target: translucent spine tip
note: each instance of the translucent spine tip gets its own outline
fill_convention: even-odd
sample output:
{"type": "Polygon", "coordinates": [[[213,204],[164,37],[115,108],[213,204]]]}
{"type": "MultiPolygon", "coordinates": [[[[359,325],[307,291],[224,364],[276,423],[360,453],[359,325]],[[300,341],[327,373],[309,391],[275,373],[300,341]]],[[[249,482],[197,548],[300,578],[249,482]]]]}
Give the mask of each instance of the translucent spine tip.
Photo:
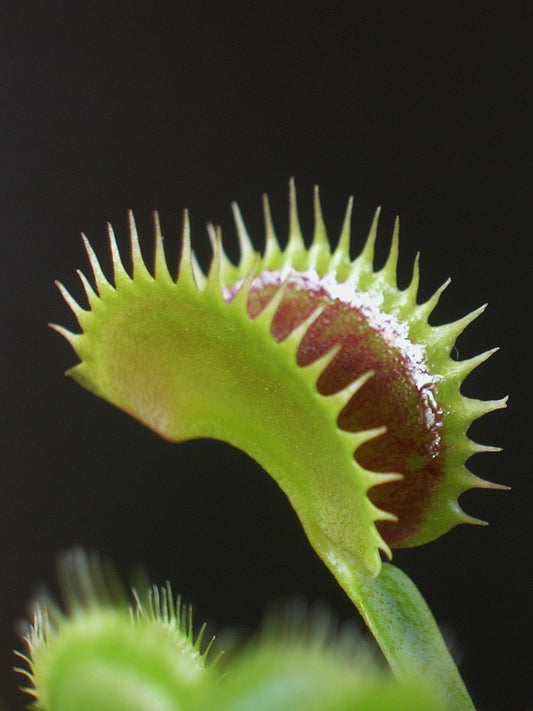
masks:
{"type": "Polygon", "coordinates": [[[330,270],[336,277],[339,282],[344,282],[347,278],[349,274],[351,266],[350,254],[351,244],[351,222],[353,207],[353,197],[350,197],[347,204],[344,220],[339,240],[331,259],[330,266],[330,270]]]}
{"type": "Polygon", "coordinates": [[[223,288],[223,263],[224,253],[222,245],[222,237],[220,229],[216,229],[214,235],[212,259],[209,268],[206,281],[204,288],[204,292],[210,292],[217,296],[220,294],[223,288]]]}
{"type": "Polygon", "coordinates": [[[126,271],[121,258],[113,228],[111,224],[107,222],[107,228],[113,268],[113,280],[116,289],[122,284],[130,280],[130,278],[126,271]]]}
{"type": "Polygon", "coordinates": [[[48,323],[49,327],[51,328],[61,335],[72,347],[76,352],[77,348],[77,343],[79,342],[80,336],[79,334],[76,334],[68,329],[60,325],[53,323],[48,323]]]}
{"type": "Polygon", "coordinates": [[[411,309],[416,306],[420,281],[420,253],[417,253],[414,260],[412,274],[410,283],[402,293],[402,300],[404,307],[411,309]]]}
{"type": "Polygon", "coordinates": [[[443,293],[452,281],[449,277],[434,293],[427,301],[417,305],[411,316],[411,321],[427,324],[429,317],[438,304],[443,293]]]}
{"type": "Polygon", "coordinates": [[[296,189],[294,179],[291,179],[289,185],[289,236],[287,245],[284,254],[284,265],[293,267],[297,269],[306,269],[307,252],[303,238],[299,221],[297,205],[296,189]]]}
{"type": "Polygon", "coordinates": [[[363,249],[357,258],[354,260],[350,277],[357,279],[360,289],[365,289],[371,282],[374,278],[374,267],[375,245],[381,208],[378,207],[375,212],[367,238],[363,249]]]}
{"type": "Polygon", "coordinates": [[[178,268],[177,286],[183,288],[190,288],[201,289],[205,286],[206,278],[200,268],[196,263],[194,255],[192,251],[191,243],[190,224],[188,211],[184,209],[182,227],[181,249],[178,268]]]}
{"type": "Polygon", "coordinates": [[[207,228],[207,232],[213,256],[216,249],[220,250],[221,271],[226,284],[239,278],[241,271],[239,266],[234,265],[228,257],[224,249],[222,237],[222,231],[219,225],[216,226],[212,223],[208,223],[207,228]],[[217,242],[219,245],[217,248],[217,242]]]}
{"type": "Polygon", "coordinates": [[[154,278],[161,280],[172,281],[172,278],[168,269],[164,247],[164,239],[162,234],[158,212],[154,211],[153,215],[154,235],[154,278]]]}
{"type": "Polygon", "coordinates": [[[465,330],[467,326],[480,316],[485,311],[487,304],[485,304],[459,319],[450,323],[434,327],[432,326],[427,338],[429,345],[438,344],[447,348],[451,351],[459,335],[465,330]]]}
{"type": "Polygon", "coordinates": [[[325,274],[329,265],[331,257],[330,245],[323,217],[320,200],[319,188],[315,185],[314,190],[314,231],[312,243],[309,250],[308,264],[308,268],[315,268],[321,277],[325,274]]]}
{"type": "Polygon", "coordinates": [[[87,311],[80,306],[64,285],[61,282],[57,281],[55,283],[58,288],[60,292],[62,297],[71,310],[78,320],[82,313],[87,313],[87,311]]]}
{"type": "Polygon", "coordinates": [[[264,193],[262,197],[263,207],[263,211],[265,230],[265,239],[264,258],[265,267],[268,268],[272,267],[280,254],[280,246],[274,227],[270,207],[268,196],[264,193]]]}
{"type": "Polygon", "coordinates": [[[376,275],[376,277],[381,279],[396,290],[397,288],[397,271],[399,252],[399,218],[396,216],[393,232],[390,250],[386,261],[383,267],[376,275]]]}
{"type": "Polygon", "coordinates": [[[137,229],[134,217],[133,212],[129,210],[128,214],[128,218],[130,238],[130,249],[132,268],[132,278],[150,277],[149,273],[146,267],[140,247],[137,229]]]}
{"type": "Polygon", "coordinates": [[[98,298],[98,295],[83,272],[79,268],[76,272],[79,278],[87,298],[90,307],[98,298]]]}
{"type": "MultiPolygon", "coordinates": [[[[83,329],[83,316],[89,312],[82,308],[62,283],[57,280],[55,283],[61,294],[61,295],[75,316],[81,328],[83,329]]],[[[65,338],[76,351],[76,346],[81,336],[58,324],[50,323],[49,326],[65,338]]]]}
{"type": "Polygon", "coordinates": [[[458,361],[450,360],[446,365],[446,377],[449,379],[454,379],[459,386],[465,378],[476,368],[487,360],[499,350],[499,348],[495,347],[468,359],[458,361]]]}
{"type": "Polygon", "coordinates": [[[86,236],[82,233],[82,238],[89,261],[92,270],[96,288],[100,296],[107,288],[112,288],[103,271],[93,249],[86,236]]]}
{"type": "Polygon", "coordinates": [[[248,271],[251,265],[255,261],[256,251],[254,249],[237,203],[233,201],[232,206],[233,213],[240,249],[240,253],[239,268],[243,271],[248,271]]]}

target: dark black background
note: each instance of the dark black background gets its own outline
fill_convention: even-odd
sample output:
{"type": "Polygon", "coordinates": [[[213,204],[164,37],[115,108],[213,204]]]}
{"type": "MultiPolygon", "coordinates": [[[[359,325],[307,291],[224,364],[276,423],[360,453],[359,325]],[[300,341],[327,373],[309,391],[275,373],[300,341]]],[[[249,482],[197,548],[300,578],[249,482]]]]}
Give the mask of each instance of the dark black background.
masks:
{"type": "Polygon", "coordinates": [[[257,244],[261,243],[260,194],[268,191],[280,234],[285,234],[287,180],[296,176],[303,228],[311,233],[312,183],[321,184],[324,211],[332,236],[339,232],[346,198],[355,194],[355,240],[361,245],[376,205],[383,205],[379,258],[384,258],[395,214],[402,217],[401,273],[404,284],[416,250],[422,251],[422,296],[427,297],[449,274],[455,279],[435,313],[435,322],[450,321],[488,300],[490,309],[457,343],[461,359],[498,344],[503,350],[468,379],[464,392],[481,398],[511,394],[511,407],[482,420],[472,428],[477,439],[504,446],[504,454],[477,456],[470,465],[480,476],[512,485],[512,493],[475,492],[464,496],[466,510],[492,522],[488,529],[460,527],[429,546],[397,553],[394,560],[414,578],[463,656],[461,670],[480,710],[527,708],[531,652],[530,401],[531,339],[530,216],[526,177],[531,162],[528,40],[532,29],[525,3],[462,4],[271,2],[120,2],[22,2],[1,5],[0,111],[2,467],[0,478],[1,695],[12,710],[22,706],[10,650],[16,642],[14,628],[39,582],[54,586],[56,552],[79,543],[109,555],[123,575],[142,563],[156,581],[170,580],[195,607],[197,619],[252,630],[270,602],[295,596],[326,601],[342,620],[354,615],[349,603],[308,545],[293,512],[275,484],[246,456],[221,444],[201,441],[171,446],[61,375],[76,360],[65,341],[46,327],[47,320],[74,325],[52,282],[59,277],[79,295],[74,269],[86,265],[78,233],[85,230],[100,254],[105,254],[105,220],[112,220],[124,245],[127,207],[135,210],[147,244],[151,235],[150,210],[159,208],[171,255],[176,253],[180,213],[186,205],[191,211],[195,243],[205,264],[205,222],[221,222],[231,253],[235,239],[228,204],[237,198],[257,244]]]}

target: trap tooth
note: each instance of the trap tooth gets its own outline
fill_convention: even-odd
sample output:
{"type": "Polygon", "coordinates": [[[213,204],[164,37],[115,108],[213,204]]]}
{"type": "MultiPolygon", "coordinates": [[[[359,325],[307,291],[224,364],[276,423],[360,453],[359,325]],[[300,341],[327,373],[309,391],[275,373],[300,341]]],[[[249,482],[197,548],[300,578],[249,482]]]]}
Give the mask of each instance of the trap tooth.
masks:
{"type": "Polygon", "coordinates": [[[396,217],[394,225],[393,235],[389,252],[386,262],[380,271],[375,274],[376,278],[381,278],[383,281],[397,290],[397,271],[399,252],[399,218],[396,217]]]}
{"type": "Polygon", "coordinates": [[[432,327],[427,340],[430,345],[435,345],[446,348],[451,351],[457,339],[470,323],[479,317],[486,309],[486,304],[479,307],[463,317],[449,323],[438,326],[432,327]]]}
{"type": "Polygon", "coordinates": [[[376,209],[366,241],[362,250],[353,262],[352,269],[352,274],[357,276],[359,282],[362,289],[366,289],[368,284],[375,274],[374,269],[375,245],[381,208],[376,209]]]}
{"type": "Polygon", "coordinates": [[[338,242],[332,254],[329,268],[329,272],[335,276],[340,283],[346,280],[351,269],[351,260],[350,256],[351,242],[351,220],[353,208],[353,197],[350,197],[347,203],[343,224],[338,242]]]}
{"type": "Polygon", "coordinates": [[[151,278],[145,263],[140,247],[138,234],[135,219],[131,209],[128,213],[128,217],[130,240],[130,251],[132,267],[132,278],[151,278]]]}
{"type": "Polygon", "coordinates": [[[70,293],[66,287],[60,282],[56,281],[55,283],[60,292],[63,299],[76,317],[79,323],[80,316],[85,312],[86,314],[88,311],[82,308],[70,293]]]}
{"type": "Polygon", "coordinates": [[[89,304],[91,307],[98,298],[98,295],[83,272],[79,268],[76,272],[79,278],[86,295],[89,304]]]}
{"type": "Polygon", "coordinates": [[[302,234],[298,215],[297,200],[294,179],[291,179],[289,185],[289,237],[285,252],[285,263],[295,265],[295,260],[301,258],[301,254],[306,251],[306,249],[302,234]]]}
{"type": "Polygon", "coordinates": [[[367,371],[353,381],[342,389],[334,393],[325,395],[330,401],[334,403],[338,414],[340,414],[353,397],[374,375],[374,371],[367,371]]]}
{"type": "Polygon", "coordinates": [[[101,296],[103,291],[114,288],[107,279],[102,269],[98,259],[89,241],[86,236],[82,233],[82,239],[89,261],[95,282],[95,285],[99,295],[101,296]]]}
{"type": "Polygon", "coordinates": [[[268,196],[264,193],[262,197],[263,205],[263,210],[265,230],[264,264],[266,269],[276,266],[274,261],[280,255],[281,251],[280,245],[274,229],[268,196]]]}
{"type": "Polygon", "coordinates": [[[154,236],[154,278],[170,282],[174,281],[173,280],[169,271],[164,246],[164,239],[162,234],[158,212],[154,210],[153,214],[154,236]]]}
{"type": "Polygon", "coordinates": [[[219,225],[216,226],[212,223],[207,223],[207,232],[212,252],[211,257],[212,260],[216,248],[220,250],[221,273],[223,277],[224,285],[236,279],[240,273],[239,266],[232,263],[225,251],[222,239],[222,231],[219,225]],[[216,245],[218,241],[219,246],[216,245]]]}
{"type": "Polygon", "coordinates": [[[422,322],[426,326],[429,332],[431,328],[427,323],[430,316],[438,304],[443,293],[450,284],[452,279],[448,278],[425,302],[417,305],[413,312],[411,319],[414,322],[422,322]]]}
{"type": "Polygon", "coordinates": [[[179,260],[178,269],[177,286],[185,290],[191,286],[198,290],[205,285],[206,280],[205,276],[197,264],[195,265],[195,257],[191,245],[190,223],[188,211],[184,209],[183,218],[182,229],[181,250],[179,260]],[[200,280],[197,279],[200,275],[200,280]]]}
{"type": "Polygon", "coordinates": [[[240,209],[237,203],[233,202],[231,207],[233,212],[234,220],[240,249],[239,268],[242,271],[248,271],[256,256],[256,252],[253,247],[252,243],[241,214],[240,209]]]}
{"type": "Polygon", "coordinates": [[[112,225],[108,221],[107,226],[108,236],[111,254],[113,271],[113,279],[115,287],[116,288],[122,284],[131,281],[131,280],[123,264],[112,225]]]}

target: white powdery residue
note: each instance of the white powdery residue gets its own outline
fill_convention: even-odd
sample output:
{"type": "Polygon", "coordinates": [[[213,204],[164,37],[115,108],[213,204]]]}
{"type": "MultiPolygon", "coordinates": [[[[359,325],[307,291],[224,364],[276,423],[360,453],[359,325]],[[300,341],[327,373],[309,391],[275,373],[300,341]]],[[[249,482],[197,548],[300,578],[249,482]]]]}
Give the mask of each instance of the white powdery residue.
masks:
{"type": "Polygon", "coordinates": [[[427,370],[426,350],[424,345],[412,342],[409,337],[408,325],[399,321],[394,314],[384,312],[382,308],[383,298],[381,294],[370,292],[362,292],[355,289],[353,284],[349,282],[338,283],[333,275],[329,274],[321,278],[315,270],[309,270],[300,275],[306,283],[321,287],[326,290],[331,297],[352,306],[365,316],[370,326],[381,334],[387,344],[393,348],[401,351],[417,388],[421,390],[432,386],[435,380],[427,370]]]}
{"type": "MultiPolygon", "coordinates": [[[[300,273],[292,270],[291,283],[295,283],[308,290],[321,288],[327,292],[331,298],[348,304],[364,315],[370,326],[382,335],[385,343],[402,354],[402,358],[416,388],[424,400],[424,418],[428,429],[434,432],[434,457],[440,449],[441,438],[438,430],[441,426],[441,411],[434,394],[434,388],[439,376],[432,375],[427,368],[427,357],[425,345],[413,342],[410,338],[408,325],[400,321],[394,314],[387,313],[382,309],[383,295],[375,292],[361,292],[349,281],[339,283],[333,274],[327,274],[321,278],[314,268],[300,273]]],[[[275,272],[272,279],[269,272],[269,283],[275,282],[275,272]]]]}
{"type": "MultiPolygon", "coordinates": [[[[372,328],[381,334],[386,344],[402,354],[402,358],[415,386],[425,401],[425,418],[427,427],[434,431],[439,442],[435,443],[438,449],[440,437],[435,430],[441,426],[440,409],[434,394],[434,387],[440,376],[433,375],[428,371],[426,349],[423,344],[413,343],[409,336],[408,324],[401,322],[394,314],[383,312],[383,295],[376,292],[360,292],[352,281],[339,283],[333,274],[328,273],[321,278],[314,268],[300,273],[290,266],[286,266],[280,271],[264,271],[253,281],[253,286],[260,288],[271,286],[279,286],[288,280],[291,286],[296,286],[309,293],[320,291],[326,292],[332,299],[350,305],[365,317],[372,328]]],[[[223,295],[227,301],[231,300],[242,284],[242,281],[224,289],[223,295]]]]}

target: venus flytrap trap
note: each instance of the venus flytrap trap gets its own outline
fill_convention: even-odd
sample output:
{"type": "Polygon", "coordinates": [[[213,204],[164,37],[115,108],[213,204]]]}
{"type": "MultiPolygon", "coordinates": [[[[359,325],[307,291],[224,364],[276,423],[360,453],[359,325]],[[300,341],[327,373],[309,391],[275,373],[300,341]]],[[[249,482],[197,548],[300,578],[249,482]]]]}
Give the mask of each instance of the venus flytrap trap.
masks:
{"type": "Polygon", "coordinates": [[[381,668],[363,640],[352,630],[338,630],[324,613],[308,611],[299,606],[287,621],[276,618],[264,627],[257,639],[228,655],[215,652],[203,626],[195,635],[190,609],[173,600],[170,585],[149,587],[144,595],[134,588],[130,602],[98,559],[77,549],[61,559],[60,579],[63,583],[66,614],[52,601],[42,598],[35,607],[32,624],[28,625],[25,636],[29,654],[19,654],[27,668],[18,668],[31,684],[25,689],[37,700],[30,708],[43,711],[223,711],[389,711],[445,711],[438,698],[424,682],[401,684],[381,668]]]}
{"type": "Polygon", "coordinates": [[[80,334],[54,325],[73,347],[81,362],[68,373],[85,388],[122,409],[170,441],[206,437],[224,440],[250,454],[278,483],[290,499],[312,545],[364,617],[399,680],[409,683],[423,676],[430,681],[445,708],[472,709],[472,703],[431,614],[415,585],[398,569],[380,558],[391,557],[391,548],[413,546],[432,541],[459,523],[483,523],[463,512],[457,498],[469,488],[503,488],[480,479],[468,471],[464,463],[472,454],[495,449],[472,442],[466,434],[473,420],[504,405],[506,400],[482,401],[463,397],[460,388],[465,377],[495,351],[461,362],[449,357],[459,333],[484,310],[480,309],[451,324],[432,326],[427,322],[446,284],[424,303],[417,303],[419,273],[416,259],[410,284],[404,290],[397,286],[398,228],[396,223],[389,255],[382,269],[374,269],[377,214],[361,254],[351,260],[350,201],[338,245],[332,251],[315,191],[315,234],[307,247],[299,226],[294,186],[291,182],[289,239],[284,249],[279,245],[265,197],[266,242],[262,255],[254,250],[238,208],[234,207],[240,250],[239,263],[233,264],[224,253],[220,231],[209,228],[214,255],[206,275],[199,266],[191,248],[188,219],[185,215],[177,279],[169,272],[157,216],[153,274],[144,263],[134,223],[130,215],[131,271],[124,265],[111,228],[109,232],[114,275],[111,284],[86,240],[95,286],[79,271],[89,305],[84,309],[61,284],[60,289],[80,324],[80,334]]]}
{"type": "Polygon", "coordinates": [[[149,588],[143,600],[135,590],[133,604],[129,606],[125,595],[109,569],[105,570],[98,559],[89,557],[79,550],[65,555],[61,562],[60,580],[64,588],[65,613],[52,600],[42,599],[35,606],[32,623],[24,635],[29,655],[18,653],[28,668],[17,668],[31,684],[23,688],[37,700],[31,708],[47,710],[135,711],[143,709],[157,711],[176,711],[183,708],[184,700],[191,705],[209,681],[211,672],[206,668],[205,659],[210,647],[209,643],[202,649],[203,628],[194,636],[190,608],[183,607],[179,599],[175,601],[169,586],[149,588]]]}

